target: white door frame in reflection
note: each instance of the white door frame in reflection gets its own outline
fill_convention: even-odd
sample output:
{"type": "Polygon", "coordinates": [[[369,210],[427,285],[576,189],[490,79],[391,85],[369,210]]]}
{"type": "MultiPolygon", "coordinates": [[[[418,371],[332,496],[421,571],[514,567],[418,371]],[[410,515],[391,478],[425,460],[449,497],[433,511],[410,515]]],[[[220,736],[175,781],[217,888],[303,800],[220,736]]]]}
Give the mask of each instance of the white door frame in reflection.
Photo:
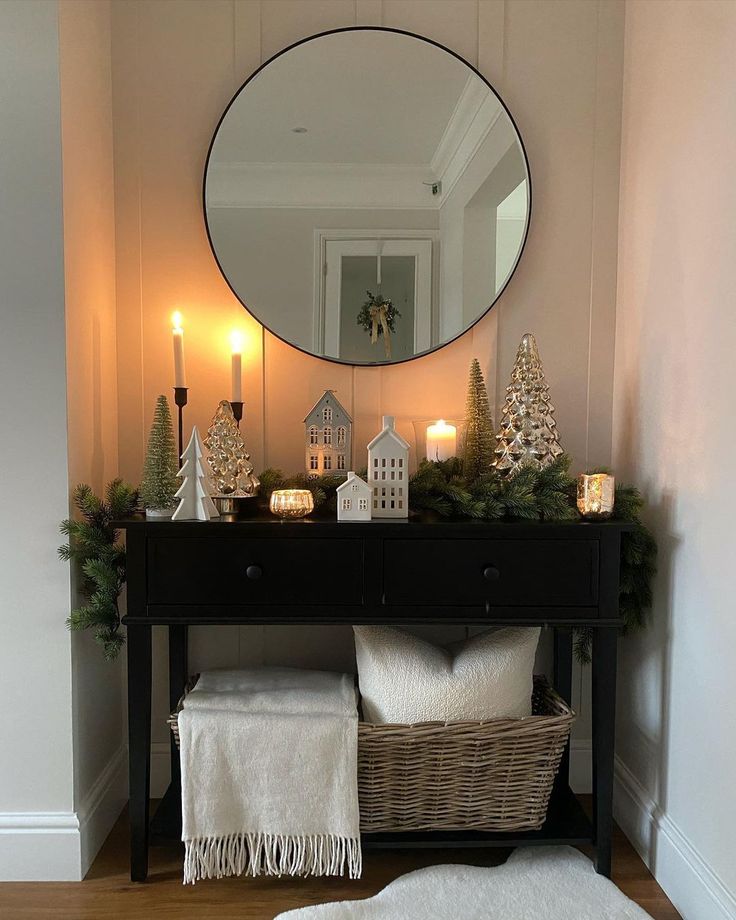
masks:
{"type": "Polygon", "coordinates": [[[340,329],[340,299],[341,279],[338,272],[328,270],[328,260],[339,262],[343,255],[376,255],[379,241],[383,255],[410,255],[416,260],[414,348],[416,352],[428,350],[437,342],[438,330],[437,306],[439,290],[439,232],[431,230],[369,230],[315,230],[314,237],[315,260],[314,281],[314,348],[326,357],[339,359],[340,329]]]}

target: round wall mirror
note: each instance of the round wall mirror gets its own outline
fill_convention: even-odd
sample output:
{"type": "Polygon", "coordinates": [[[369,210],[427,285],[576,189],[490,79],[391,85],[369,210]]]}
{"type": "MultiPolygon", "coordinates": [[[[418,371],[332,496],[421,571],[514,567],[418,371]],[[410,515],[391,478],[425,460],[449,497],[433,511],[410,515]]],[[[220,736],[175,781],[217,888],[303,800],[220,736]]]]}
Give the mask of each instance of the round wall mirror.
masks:
{"type": "Polygon", "coordinates": [[[530,174],[524,147],[511,115],[487,81],[460,57],[431,41],[405,32],[376,28],[352,28],[316,35],[281,52],[252,75],[230,102],[215,131],[205,166],[204,206],[207,231],[218,265],[235,295],[260,322],[281,339],[316,356],[353,365],[396,363],[433,351],[462,334],[494,305],[516,268],[527,237],[531,206],[530,174]]]}

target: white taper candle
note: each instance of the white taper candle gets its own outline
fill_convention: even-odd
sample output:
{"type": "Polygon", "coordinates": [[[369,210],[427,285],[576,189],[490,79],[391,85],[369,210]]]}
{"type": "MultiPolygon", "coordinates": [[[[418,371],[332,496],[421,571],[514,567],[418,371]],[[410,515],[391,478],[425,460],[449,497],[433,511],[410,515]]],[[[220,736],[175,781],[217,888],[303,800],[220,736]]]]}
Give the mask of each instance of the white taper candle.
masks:
{"type": "Polygon", "coordinates": [[[174,386],[178,388],[182,388],[186,387],[182,319],[181,312],[175,311],[172,317],[173,330],[174,372],[175,379],[174,386]]]}
{"type": "Polygon", "coordinates": [[[230,338],[232,351],[231,356],[231,402],[242,402],[242,358],[243,338],[241,333],[237,331],[233,331],[230,338]]]}

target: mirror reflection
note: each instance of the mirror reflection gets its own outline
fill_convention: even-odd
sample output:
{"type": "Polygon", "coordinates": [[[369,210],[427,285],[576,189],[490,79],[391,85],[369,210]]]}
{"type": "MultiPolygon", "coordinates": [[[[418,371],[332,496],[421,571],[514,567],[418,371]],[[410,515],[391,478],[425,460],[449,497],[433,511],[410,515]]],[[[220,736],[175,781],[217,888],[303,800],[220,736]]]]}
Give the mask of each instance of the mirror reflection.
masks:
{"type": "Polygon", "coordinates": [[[205,173],[205,215],[213,251],[232,290],[255,317],[277,335],[309,353],[354,365],[402,361],[441,346],[465,331],[492,306],[516,267],[527,233],[530,208],[529,174],[521,139],[499,98],[471,67],[445,49],[416,36],[379,29],[353,29],[314,37],[282,53],[256,73],[234,98],[215,133],[205,173]]]}

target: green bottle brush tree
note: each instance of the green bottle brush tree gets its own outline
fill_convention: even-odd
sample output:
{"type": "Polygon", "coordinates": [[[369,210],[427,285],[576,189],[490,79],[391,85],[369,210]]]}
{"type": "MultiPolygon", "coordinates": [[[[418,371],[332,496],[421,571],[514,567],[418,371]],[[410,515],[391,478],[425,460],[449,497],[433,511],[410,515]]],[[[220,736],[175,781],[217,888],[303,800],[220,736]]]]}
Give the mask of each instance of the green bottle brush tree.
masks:
{"type": "Polygon", "coordinates": [[[179,467],[171,414],[166,396],[160,395],[157,400],[147,446],[140,492],[148,517],[170,517],[177,505],[176,493],[180,484],[177,474],[179,467]]]}

